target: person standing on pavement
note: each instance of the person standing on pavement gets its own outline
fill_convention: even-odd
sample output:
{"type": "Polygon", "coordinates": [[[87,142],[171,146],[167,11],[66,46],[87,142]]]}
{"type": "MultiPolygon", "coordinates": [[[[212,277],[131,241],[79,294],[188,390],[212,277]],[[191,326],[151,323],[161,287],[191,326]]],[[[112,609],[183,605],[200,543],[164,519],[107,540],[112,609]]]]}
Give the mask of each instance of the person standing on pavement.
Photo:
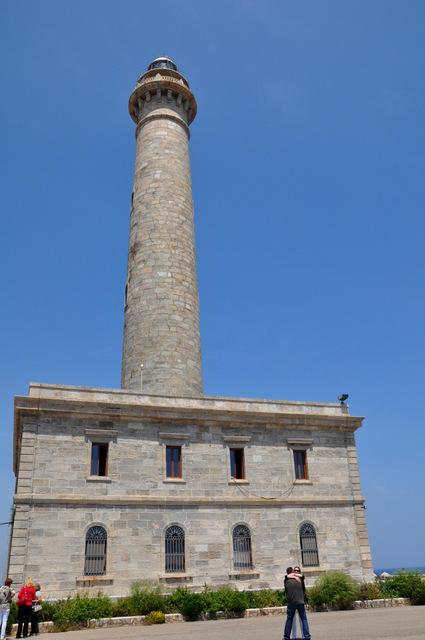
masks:
{"type": "Polygon", "coordinates": [[[35,599],[32,604],[31,619],[31,631],[30,636],[38,636],[39,634],[38,614],[42,607],[41,604],[42,599],[41,594],[41,588],[39,583],[36,583],[34,586],[36,594],[35,595],[35,599]]]}
{"type": "Polygon", "coordinates": [[[288,602],[287,607],[287,619],[285,624],[283,640],[290,640],[290,635],[294,617],[297,611],[301,619],[304,639],[307,640],[311,640],[305,607],[304,598],[303,582],[299,574],[294,574],[294,571],[292,567],[288,567],[284,582],[284,586],[286,593],[288,602]]]}
{"type": "Polygon", "coordinates": [[[7,622],[10,610],[10,604],[12,599],[16,592],[10,588],[13,581],[11,578],[6,578],[4,585],[0,589],[0,636],[1,640],[4,640],[6,632],[7,622]]]}
{"type": "Polygon", "coordinates": [[[29,624],[32,608],[32,603],[36,596],[33,579],[28,577],[25,584],[21,589],[18,595],[17,603],[18,607],[18,626],[16,638],[27,637],[29,624]],[[23,629],[23,637],[21,635],[23,629]]]}

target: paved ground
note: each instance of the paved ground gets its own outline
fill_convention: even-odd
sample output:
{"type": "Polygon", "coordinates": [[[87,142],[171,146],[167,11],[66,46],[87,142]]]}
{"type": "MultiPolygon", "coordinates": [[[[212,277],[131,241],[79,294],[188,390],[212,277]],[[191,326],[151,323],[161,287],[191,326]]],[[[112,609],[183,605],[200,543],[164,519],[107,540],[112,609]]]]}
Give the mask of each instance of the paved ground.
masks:
{"type": "MultiPolygon", "coordinates": [[[[214,640],[218,638],[222,640],[282,640],[285,615],[274,617],[260,617],[248,619],[225,620],[185,623],[170,623],[153,626],[137,626],[116,628],[73,631],[62,634],[49,634],[45,640],[124,640],[138,638],[155,638],[159,640],[214,640]]],[[[312,640],[400,640],[425,640],[425,606],[418,607],[400,607],[388,609],[374,609],[325,613],[312,613],[308,615],[312,640]]]]}

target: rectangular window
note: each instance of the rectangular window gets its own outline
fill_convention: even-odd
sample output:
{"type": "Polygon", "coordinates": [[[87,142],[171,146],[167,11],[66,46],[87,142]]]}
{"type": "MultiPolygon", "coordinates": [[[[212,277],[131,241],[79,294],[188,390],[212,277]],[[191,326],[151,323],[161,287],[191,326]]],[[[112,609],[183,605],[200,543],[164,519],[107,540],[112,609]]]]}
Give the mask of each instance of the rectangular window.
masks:
{"type": "Polygon", "coordinates": [[[181,478],[181,446],[166,446],[166,477],[171,478],[181,478]]]}
{"type": "Polygon", "coordinates": [[[244,460],[244,448],[237,448],[235,449],[230,449],[230,459],[231,473],[231,477],[235,479],[245,479],[244,460]]]}
{"type": "Polygon", "coordinates": [[[300,479],[304,480],[308,479],[306,459],[306,450],[293,450],[294,457],[295,475],[296,479],[300,479]]]}
{"type": "Polygon", "coordinates": [[[91,470],[91,476],[107,476],[108,456],[108,444],[92,443],[91,470]]]}

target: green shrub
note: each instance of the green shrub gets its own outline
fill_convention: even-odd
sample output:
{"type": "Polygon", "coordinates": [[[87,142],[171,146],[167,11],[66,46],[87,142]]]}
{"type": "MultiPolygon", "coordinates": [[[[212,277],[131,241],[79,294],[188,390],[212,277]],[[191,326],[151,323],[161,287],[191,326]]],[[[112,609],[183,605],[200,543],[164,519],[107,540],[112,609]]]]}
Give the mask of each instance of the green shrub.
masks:
{"type": "Polygon", "coordinates": [[[52,619],[53,613],[55,609],[55,603],[47,602],[42,602],[42,608],[40,612],[38,614],[38,621],[40,622],[47,621],[51,621],[52,619]]]}
{"type": "Polygon", "coordinates": [[[211,591],[206,585],[202,594],[203,608],[203,612],[214,614],[221,611],[227,614],[230,613],[239,613],[249,607],[254,608],[262,604],[253,604],[253,598],[256,596],[257,603],[261,600],[257,593],[255,596],[229,588],[224,588],[211,591]]]}
{"type": "Polygon", "coordinates": [[[273,606],[264,603],[268,602],[267,597],[263,594],[266,592],[262,591],[249,591],[245,592],[246,608],[251,609],[262,608],[265,606],[273,606]]]}
{"type": "Polygon", "coordinates": [[[240,613],[244,611],[247,607],[247,603],[245,593],[234,590],[229,589],[226,595],[224,606],[226,607],[223,610],[227,613],[240,613]]]}
{"type": "MultiPolygon", "coordinates": [[[[86,593],[82,596],[78,595],[73,598],[69,597],[65,600],[61,600],[52,605],[51,614],[51,618],[56,626],[66,622],[73,624],[85,623],[92,619],[107,618],[112,616],[113,612],[113,603],[109,597],[100,593],[95,597],[89,597],[86,593]]],[[[45,609],[45,615],[47,615],[49,603],[44,603],[42,611],[45,609]]]]}
{"type": "Polygon", "coordinates": [[[87,612],[90,617],[87,619],[95,619],[108,618],[113,615],[114,608],[112,600],[107,596],[99,592],[95,598],[86,596],[86,599],[88,604],[87,608],[87,612]]]}
{"type": "Polygon", "coordinates": [[[167,613],[172,613],[181,612],[180,609],[182,603],[185,597],[188,592],[187,587],[176,587],[175,591],[165,597],[165,605],[167,613]]]}
{"type": "Polygon", "coordinates": [[[161,611],[151,611],[148,616],[147,618],[149,623],[152,624],[160,624],[165,623],[166,619],[165,614],[161,611]]]}
{"type": "Polygon", "coordinates": [[[277,590],[274,592],[278,598],[279,604],[278,606],[286,606],[287,604],[287,595],[285,589],[281,589],[283,590],[277,590]]]}
{"type": "Polygon", "coordinates": [[[325,595],[322,591],[319,586],[315,586],[308,590],[307,589],[307,593],[310,607],[314,610],[319,611],[323,608],[323,606],[327,604],[327,599],[325,595]]]}
{"type": "Polygon", "coordinates": [[[52,632],[55,633],[71,631],[76,630],[81,630],[85,625],[81,622],[79,623],[75,622],[71,622],[65,619],[61,619],[53,622],[52,632]]]}
{"type": "Polygon", "coordinates": [[[419,571],[410,571],[402,570],[395,573],[390,577],[379,580],[378,587],[384,598],[409,598],[412,605],[425,604],[425,585],[423,581],[424,575],[419,571]]]}
{"type": "Polygon", "coordinates": [[[379,589],[375,584],[371,583],[361,583],[358,588],[357,600],[365,601],[366,600],[373,600],[383,598],[379,589]]]}
{"type": "Polygon", "coordinates": [[[311,607],[319,607],[325,604],[330,608],[335,610],[346,609],[356,600],[358,592],[358,584],[348,576],[340,572],[331,572],[323,575],[316,581],[315,588],[309,592],[309,600],[311,607]]]}
{"type": "Polygon", "coordinates": [[[424,585],[423,581],[420,587],[419,585],[417,589],[416,588],[410,599],[412,605],[425,605],[425,584],[424,585]]]}
{"type": "Polygon", "coordinates": [[[184,617],[186,619],[190,621],[194,621],[198,620],[200,616],[204,609],[203,594],[190,592],[186,588],[185,592],[182,588],[182,590],[179,607],[179,611],[184,617]]]}
{"type": "Polygon", "coordinates": [[[214,616],[218,611],[222,611],[223,595],[223,589],[213,591],[205,585],[202,593],[203,605],[203,612],[207,613],[211,616],[214,616]]]}
{"type": "Polygon", "coordinates": [[[112,617],[125,617],[131,615],[130,611],[131,611],[131,597],[123,597],[112,603],[112,617]]]}
{"type": "Polygon", "coordinates": [[[269,589],[267,590],[266,589],[256,592],[244,592],[246,601],[246,608],[256,608],[275,607],[282,606],[281,604],[280,595],[278,591],[273,591],[269,589]]]}
{"type": "Polygon", "coordinates": [[[131,589],[131,594],[129,598],[129,610],[130,615],[146,615],[155,610],[165,612],[166,610],[166,602],[161,587],[147,582],[140,581],[132,584],[131,589]]]}

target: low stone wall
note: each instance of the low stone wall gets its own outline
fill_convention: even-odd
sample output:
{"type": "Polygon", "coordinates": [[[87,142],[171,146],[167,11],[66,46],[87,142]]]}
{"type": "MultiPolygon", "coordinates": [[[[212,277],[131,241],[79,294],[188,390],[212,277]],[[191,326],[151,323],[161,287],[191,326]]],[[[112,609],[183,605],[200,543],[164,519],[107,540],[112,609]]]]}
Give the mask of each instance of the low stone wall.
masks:
{"type": "Polygon", "coordinates": [[[395,607],[404,606],[410,605],[410,600],[407,598],[395,598],[391,599],[379,599],[362,601],[358,601],[354,602],[354,609],[375,608],[395,607]]]}
{"type": "MultiPolygon", "coordinates": [[[[121,617],[90,620],[87,624],[87,628],[115,627],[144,625],[146,616],[128,616],[126,617],[121,617]]],[[[383,599],[360,601],[355,601],[353,609],[382,608],[406,606],[410,605],[409,599],[403,598],[395,598],[393,599],[383,599]]],[[[252,609],[246,609],[241,617],[277,616],[286,614],[287,606],[280,607],[271,607],[252,609]]],[[[184,622],[183,616],[179,613],[174,613],[170,614],[166,614],[166,623],[184,622]]],[[[52,632],[53,622],[39,622],[39,629],[40,633],[47,633],[52,632]]],[[[213,618],[227,617],[224,612],[217,612],[213,618]]],[[[17,624],[12,625],[12,634],[16,634],[17,628],[17,624]]],[[[204,619],[211,619],[212,616],[205,615],[204,619]]]]}

